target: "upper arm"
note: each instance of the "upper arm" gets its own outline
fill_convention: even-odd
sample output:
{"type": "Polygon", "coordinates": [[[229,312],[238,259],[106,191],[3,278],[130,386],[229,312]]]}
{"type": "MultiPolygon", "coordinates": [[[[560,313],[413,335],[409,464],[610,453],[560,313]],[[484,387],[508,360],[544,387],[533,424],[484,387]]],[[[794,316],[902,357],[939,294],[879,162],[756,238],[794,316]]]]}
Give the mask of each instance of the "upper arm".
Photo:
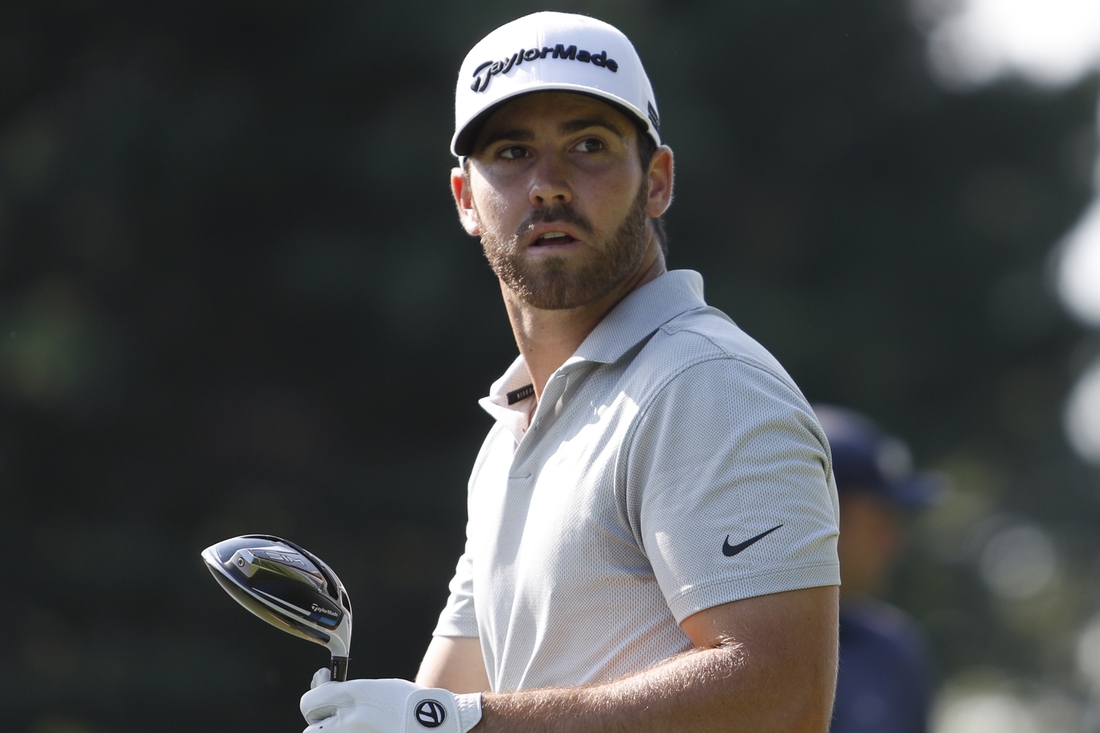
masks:
{"type": "MultiPolygon", "coordinates": [[[[838,587],[823,586],[748,598],[716,606],[691,615],[681,623],[681,627],[696,646],[702,649],[724,648],[737,657],[740,663],[754,670],[754,674],[741,679],[740,684],[749,684],[754,689],[741,689],[742,693],[755,696],[761,704],[753,706],[756,711],[778,710],[795,720],[820,722],[825,731],[831,714],[835,689],[838,654],[838,587]]],[[[761,730],[771,729],[762,721],[761,730]]]]}
{"type": "Polygon", "coordinates": [[[733,359],[713,359],[696,364],[665,385],[647,405],[631,442],[625,484],[626,511],[674,616],[680,622],[697,611],[738,599],[773,594],[800,587],[834,585],[840,582],[836,548],[838,513],[825,440],[808,405],[788,385],[758,366],[733,359]]]}
{"type": "Polygon", "coordinates": [[[479,639],[475,637],[452,637],[434,636],[421,663],[416,679],[417,684],[447,689],[456,694],[488,691],[490,687],[479,639]]]}

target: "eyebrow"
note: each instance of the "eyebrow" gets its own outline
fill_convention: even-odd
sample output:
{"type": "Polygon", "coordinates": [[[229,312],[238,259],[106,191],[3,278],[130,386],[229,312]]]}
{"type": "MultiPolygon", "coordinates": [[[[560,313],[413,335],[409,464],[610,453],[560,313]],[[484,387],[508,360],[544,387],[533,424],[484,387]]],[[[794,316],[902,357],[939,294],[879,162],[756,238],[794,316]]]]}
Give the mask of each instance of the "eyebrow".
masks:
{"type": "Polygon", "coordinates": [[[559,125],[559,133],[566,135],[576,133],[588,128],[593,127],[605,128],[621,139],[626,136],[620,129],[610,122],[601,118],[592,118],[590,119],[580,119],[568,121],[559,125]]]}
{"type": "MultiPolygon", "coordinates": [[[[564,122],[558,128],[559,133],[563,135],[570,135],[592,127],[602,128],[608,130],[620,139],[624,139],[625,135],[620,129],[610,122],[601,118],[592,118],[588,119],[577,119],[564,122]]],[[[490,133],[481,146],[482,149],[490,146],[496,142],[503,140],[513,140],[519,142],[527,142],[533,140],[535,136],[532,130],[521,128],[509,130],[501,130],[490,133]]]]}
{"type": "Polygon", "coordinates": [[[534,134],[531,130],[523,129],[515,129],[513,130],[502,130],[490,133],[480,147],[482,149],[486,148],[499,141],[504,140],[513,140],[523,142],[529,141],[534,139],[534,134]]]}

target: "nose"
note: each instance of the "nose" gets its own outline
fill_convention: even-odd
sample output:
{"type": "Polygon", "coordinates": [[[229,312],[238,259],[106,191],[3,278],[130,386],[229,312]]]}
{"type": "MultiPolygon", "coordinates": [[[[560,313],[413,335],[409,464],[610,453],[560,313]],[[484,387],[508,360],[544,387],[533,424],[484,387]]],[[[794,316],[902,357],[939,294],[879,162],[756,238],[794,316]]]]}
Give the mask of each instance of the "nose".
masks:
{"type": "Polygon", "coordinates": [[[572,199],[572,192],[563,162],[553,155],[547,155],[540,158],[533,169],[530,193],[530,201],[536,206],[569,204],[572,199]]]}

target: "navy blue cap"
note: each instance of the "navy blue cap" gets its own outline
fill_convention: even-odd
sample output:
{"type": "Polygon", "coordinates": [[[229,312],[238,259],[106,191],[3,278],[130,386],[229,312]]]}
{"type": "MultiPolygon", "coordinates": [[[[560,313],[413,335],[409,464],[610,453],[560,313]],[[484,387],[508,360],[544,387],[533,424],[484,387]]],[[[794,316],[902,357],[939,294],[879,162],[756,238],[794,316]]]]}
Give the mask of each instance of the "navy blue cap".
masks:
{"type": "Polygon", "coordinates": [[[946,489],[946,478],[937,472],[914,472],[910,451],[903,441],[886,433],[870,418],[852,409],[832,405],[816,404],[813,409],[829,441],[837,489],[840,493],[859,491],[876,495],[898,506],[909,508],[921,508],[937,503],[946,489]]]}

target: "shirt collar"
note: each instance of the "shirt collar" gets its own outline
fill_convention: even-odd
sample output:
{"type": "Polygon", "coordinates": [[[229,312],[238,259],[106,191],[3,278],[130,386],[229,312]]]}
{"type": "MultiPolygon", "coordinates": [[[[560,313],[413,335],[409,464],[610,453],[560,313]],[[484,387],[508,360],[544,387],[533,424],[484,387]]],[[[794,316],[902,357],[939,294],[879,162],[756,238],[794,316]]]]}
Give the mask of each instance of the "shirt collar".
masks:
{"type": "Polygon", "coordinates": [[[629,294],[613,308],[588,336],[566,364],[581,360],[612,363],[667,322],[688,311],[705,307],[702,276],[693,270],[673,270],[665,273],[629,294]]]}
{"type": "Polygon", "coordinates": [[[531,384],[531,378],[522,355],[517,357],[501,377],[492,384],[488,395],[478,400],[481,407],[493,417],[499,424],[513,435],[517,443],[522,437],[528,427],[535,403],[533,393],[522,400],[509,400],[509,394],[515,393],[531,384]]]}
{"type": "MultiPolygon", "coordinates": [[[[630,293],[611,310],[561,368],[588,361],[612,363],[667,322],[688,311],[704,307],[702,275],[692,270],[673,270],[665,273],[630,293]]],[[[532,381],[521,354],[491,387],[489,395],[479,401],[480,405],[519,440],[527,429],[535,398],[520,391],[532,381]]]]}

